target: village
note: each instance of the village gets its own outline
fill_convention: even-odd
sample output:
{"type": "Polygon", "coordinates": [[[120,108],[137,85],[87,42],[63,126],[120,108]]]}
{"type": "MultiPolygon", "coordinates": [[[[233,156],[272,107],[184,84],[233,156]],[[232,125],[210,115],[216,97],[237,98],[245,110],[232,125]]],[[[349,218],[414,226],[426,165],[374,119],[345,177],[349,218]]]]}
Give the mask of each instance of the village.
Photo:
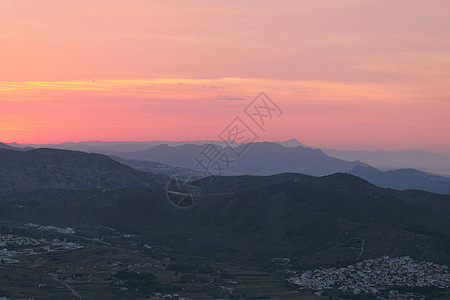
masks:
{"type": "Polygon", "coordinates": [[[36,255],[51,252],[66,250],[72,251],[73,250],[84,248],[85,247],[64,239],[63,241],[56,239],[49,241],[43,238],[37,239],[28,237],[24,237],[10,234],[4,235],[0,234],[0,264],[11,264],[20,262],[19,257],[29,255],[36,255]]]}
{"type": "Polygon", "coordinates": [[[330,290],[334,288],[346,293],[359,294],[378,294],[381,290],[392,287],[425,287],[450,288],[450,274],[447,266],[435,264],[430,262],[422,262],[416,261],[407,256],[396,258],[391,258],[386,256],[381,258],[365,260],[349,266],[340,268],[318,269],[311,271],[307,271],[296,277],[291,277],[287,280],[294,284],[298,285],[302,288],[315,290],[317,295],[322,295],[326,290],[330,290]]]}
{"type": "Polygon", "coordinates": [[[23,224],[26,226],[30,228],[31,228],[42,231],[54,231],[59,233],[68,234],[75,234],[75,230],[74,229],[69,227],[67,228],[62,228],[54,226],[47,225],[47,226],[30,223],[26,224],[23,224]]]}

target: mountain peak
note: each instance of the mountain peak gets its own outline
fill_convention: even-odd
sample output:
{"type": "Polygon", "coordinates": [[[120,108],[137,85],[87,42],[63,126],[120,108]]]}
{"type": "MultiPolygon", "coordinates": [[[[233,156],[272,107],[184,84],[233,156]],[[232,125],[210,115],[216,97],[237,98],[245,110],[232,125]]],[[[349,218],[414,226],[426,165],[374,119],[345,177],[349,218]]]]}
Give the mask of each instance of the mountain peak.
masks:
{"type": "Polygon", "coordinates": [[[277,141],[275,142],[282,145],[286,147],[290,147],[305,146],[305,147],[307,146],[301,143],[296,139],[294,138],[292,138],[288,140],[283,142],[277,141]]]}

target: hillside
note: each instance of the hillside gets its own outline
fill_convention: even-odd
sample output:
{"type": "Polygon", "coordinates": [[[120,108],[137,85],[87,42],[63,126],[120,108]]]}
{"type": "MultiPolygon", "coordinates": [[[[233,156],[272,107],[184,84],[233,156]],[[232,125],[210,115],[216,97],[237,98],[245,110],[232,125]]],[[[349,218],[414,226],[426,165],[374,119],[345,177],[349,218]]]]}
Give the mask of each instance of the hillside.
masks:
{"type": "Polygon", "coordinates": [[[282,174],[268,177],[249,176],[221,177],[214,182],[207,178],[198,183],[202,185],[203,193],[197,205],[189,209],[175,209],[168,201],[163,189],[152,190],[145,187],[131,187],[119,190],[102,192],[96,189],[79,191],[57,190],[45,190],[9,195],[0,198],[0,217],[19,222],[72,227],[102,225],[138,234],[143,241],[175,249],[182,249],[185,254],[198,255],[228,262],[236,261],[252,265],[265,265],[274,257],[288,257],[299,269],[319,265],[338,265],[355,262],[359,254],[361,239],[365,242],[362,259],[388,255],[393,256],[408,255],[416,259],[450,264],[450,197],[415,191],[402,192],[379,188],[355,176],[344,174],[337,174],[320,178],[297,174],[282,174]]]}
{"type": "Polygon", "coordinates": [[[42,189],[84,189],[94,187],[101,189],[117,189],[132,186],[144,186],[153,187],[157,185],[156,181],[151,174],[142,173],[119,163],[104,155],[84,153],[85,152],[50,149],[38,149],[26,151],[19,151],[4,149],[0,149],[0,194],[4,194],[42,189]]]}

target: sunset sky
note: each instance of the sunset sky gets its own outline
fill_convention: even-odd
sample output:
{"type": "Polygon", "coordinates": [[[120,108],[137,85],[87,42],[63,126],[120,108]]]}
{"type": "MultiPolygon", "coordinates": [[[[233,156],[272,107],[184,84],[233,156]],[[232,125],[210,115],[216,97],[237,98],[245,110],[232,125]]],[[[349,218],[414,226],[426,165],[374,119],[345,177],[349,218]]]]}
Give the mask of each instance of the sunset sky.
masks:
{"type": "Polygon", "coordinates": [[[217,140],[220,132],[237,116],[244,117],[243,109],[263,90],[284,112],[282,116],[271,121],[264,133],[255,128],[262,140],[283,140],[294,138],[310,146],[346,149],[421,149],[450,154],[450,1],[383,0],[317,1],[304,0],[280,1],[249,0],[245,1],[109,0],[78,1],[66,0],[0,0],[0,142],[43,143],[90,140],[120,141],[131,140],[217,140]]]}

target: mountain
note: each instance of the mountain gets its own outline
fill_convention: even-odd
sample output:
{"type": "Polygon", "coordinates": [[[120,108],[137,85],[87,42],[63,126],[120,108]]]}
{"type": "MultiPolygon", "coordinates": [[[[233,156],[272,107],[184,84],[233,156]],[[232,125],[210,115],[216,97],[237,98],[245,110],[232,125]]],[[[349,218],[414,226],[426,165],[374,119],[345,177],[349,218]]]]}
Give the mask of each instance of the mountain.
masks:
{"type": "Polygon", "coordinates": [[[0,217],[17,222],[50,225],[65,227],[89,227],[101,225],[136,234],[141,242],[162,246],[182,255],[193,255],[230,263],[238,262],[250,265],[270,266],[272,257],[288,257],[296,268],[307,268],[320,265],[344,265],[359,260],[389,255],[394,257],[408,255],[416,259],[449,264],[450,260],[450,197],[418,191],[398,191],[380,188],[352,175],[340,173],[323,177],[315,177],[298,174],[283,174],[271,176],[237,176],[209,178],[193,183],[201,187],[198,204],[188,209],[177,209],[170,204],[163,188],[150,189],[144,186],[133,187],[103,192],[97,189],[77,190],[41,190],[0,196],[0,217]],[[361,240],[364,244],[361,256],[361,240]]]}
{"type": "MultiPolygon", "coordinates": [[[[91,141],[69,142],[54,144],[24,144],[10,143],[9,146],[19,147],[48,148],[89,152],[105,154],[114,154],[124,152],[128,152],[143,151],[155,146],[166,144],[172,146],[178,146],[186,144],[203,145],[212,141],[170,141],[156,140],[154,141],[144,141],[140,142],[134,141],[114,141],[110,142],[102,141],[91,141]]],[[[214,143],[221,143],[223,142],[214,141],[214,143]]]]}
{"type": "Polygon", "coordinates": [[[297,139],[294,138],[283,142],[277,141],[275,142],[286,147],[293,147],[302,146],[307,147],[307,146],[299,142],[297,139]]]}
{"type": "MultiPolygon", "coordinates": [[[[395,169],[414,168],[425,172],[446,175],[450,175],[450,157],[443,155],[421,150],[395,151],[351,151],[331,149],[321,149],[326,155],[348,161],[360,161],[384,171],[395,169]]],[[[39,145],[35,144],[25,144],[9,143],[7,146],[26,148],[49,148],[73,150],[119,156],[130,159],[143,160],[155,160],[149,159],[144,156],[127,156],[128,153],[135,152],[144,152],[150,148],[165,144],[172,147],[187,145],[196,145],[200,146],[212,142],[215,144],[225,146],[222,141],[160,141],[145,141],[141,142],[131,141],[118,141],[114,142],[96,141],[66,142],[68,143],[39,145]]],[[[295,139],[291,139],[286,141],[278,141],[274,142],[286,147],[296,147],[301,146],[310,148],[295,139]]]]}
{"type": "MultiPolygon", "coordinates": [[[[237,174],[256,174],[269,175],[287,172],[292,172],[318,176],[331,174],[339,172],[345,172],[357,166],[365,164],[357,161],[350,162],[327,156],[320,150],[302,146],[292,147],[285,147],[275,143],[264,142],[260,143],[253,143],[243,152],[241,156],[235,163],[231,165],[230,172],[237,174]]],[[[239,152],[241,147],[246,147],[246,145],[242,145],[237,148],[239,152]]]]}
{"type": "Polygon", "coordinates": [[[423,172],[413,169],[403,169],[386,171],[384,172],[369,166],[357,166],[349,172],[349,173],[364,179],[378,186],[400,190],[412,190],[410,189],[421,190],[443,194],[450,194],[450,178],[442,176],[434,175],[423,172]]]}
{"type": "Polygon", "coordinates": [[[431,152],[420,150],[394,151],[349,151],[330,149],[323,149],[324,153],[331,156],[346,160],[358,160],[384,171],[389,170],[411,168],[431,173],[446,175],[450,175],[450,157],[443,155],[431,152]]]}
{"type": "Polygon", "coordinates": [[[158,184],[156,179],[150,174],[140,172],[119,163],[104,155],[98,154],[91,154],[82,152],[74,151],[50,149],[38,149],[26,151],[18,151],[6,149],[0,149],[0,194],[4,194],[17,192],[51,188],[60,189],[83,189],[94,187],[105,189],[116,189],[131,186],[144,186],[153,187],[158,184]]]}
{"type": "Polygon", "coordinates": [[[187,144],[178,146],[170,146],[166,144],[162,144],[150,148],[144,151],[139,151],[124,153],[118,153],[115,155],[125,159],[141,160],[145,160],[156,161],[165,164],[177,167],[188,168],[194,168],[195,164],[194,157],[200,152],[203,147],[202,145],[187,144]]]}
{"type": "MultiPolygon", "coordinates": [[[[295,172],[313,175],[325,175],[340,172],[346,172],[357,166],[366,164],[357,161],[351,162],[342,160],[328,156],[318,149],[314,149],[302,146],[292,147],[285,147],[277,143],[265,142],[240,145],[236,150],[243,153],[238,157],[230,147],[223,148],[217,145],[222,150],[226,153],[229,159],[233,161],[228,168],[221,174],[230,174],[234,175],[243,174],[251,174],[268,175],[286,172],[295,172]],[[243,146],[247,148],[241,152],[243,146]]],[[[197,164],[194,158],[196,157],[200,158],[202,150],[204,146],[198,145],[187,144],[179,146],[159,145],[143,151],[116,154],[124,159],[148,160],[157,161],[169,165],[196,170],[203,171],[197,164]]]]}
{"type": "Polygon", "coordinates": [[[5,149],[12,150],[23,151],[23,149],[18,147],[14,147],[0,142],[0,149],[5,149]]]}

